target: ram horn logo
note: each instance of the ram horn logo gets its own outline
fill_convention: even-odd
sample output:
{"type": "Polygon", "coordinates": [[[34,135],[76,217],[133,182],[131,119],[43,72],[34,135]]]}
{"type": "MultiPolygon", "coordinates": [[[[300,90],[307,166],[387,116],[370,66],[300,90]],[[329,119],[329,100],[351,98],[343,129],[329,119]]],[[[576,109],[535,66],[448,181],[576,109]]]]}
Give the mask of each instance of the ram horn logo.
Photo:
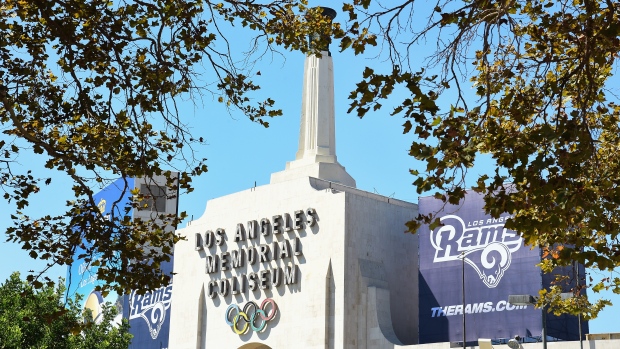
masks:
{"type": "Polygon", "coordinates": [[[514,232],[504,228],[504,218],[500,222],[492,219],[476,221],[476,226],[466,226],[465,222],[458,216],[448,215],[439,219],[444,225],[431,232],[430,241],[435,250],[434,263],[460,260],[461,258],[475,270],[482,281],[489,288],[494,288],[498,286],[505,272],[511,266],[512,253],[516,252],[522,245],[522,238],[514,232]]]}
{"type": "Polygon", "coordinates": [[[474,250],[465,251],[465,262],[474,268],[485,285],[489,288],[495,288],[499,283],[505,272],[509,267],[511,263],[511,254],[509,249],[503,244],[494,242],[483,248],[478,248],[474,250]],[[480,263],[482,268],[478,267],[475,262],[466,257],[480,252],[480,263]],[[496,260],[495,251],[499,256],[499,261],[496,260]]]}
{"type": "Polygon", "coordinates": [[[171,297],[172,285],[152,291],[148,291],[141,295],[134,291],[132,294],[130,301],[130,315],[129,320],[141,318],[145,321],[148,327],[151,338],[156,340],[166,319],[167,312],[171,305],[171,297]]]}

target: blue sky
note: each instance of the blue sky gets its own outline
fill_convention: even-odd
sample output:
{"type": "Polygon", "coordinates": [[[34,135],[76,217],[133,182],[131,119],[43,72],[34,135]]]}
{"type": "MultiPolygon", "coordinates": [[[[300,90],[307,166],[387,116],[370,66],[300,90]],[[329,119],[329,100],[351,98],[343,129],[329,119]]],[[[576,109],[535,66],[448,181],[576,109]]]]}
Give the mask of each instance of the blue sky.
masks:
{"type": "MultiPolygon", "coordinates": [[[[207,200],[250,188],[255,185],[269,184],[270,174],[283,170],[286,162],[294,159],[297,148],[300,114],[304,56],[298,53],[287,53],[283,56],[267,56],[255,66],[254,72],[260,71],[261,75],[255,75],[255,82],[263,86],[263,91],[256,95],[257,100],[267,97],[273,98],[284,112],[284,116],[271,119],[269,129],[249,121],[237,111],[229,112],[210,95],[204,95],[201,99],[183,100],[180,104],[180,115],[190,126],[195,137],[203,137],[208,144],[198,149],[198,157],[206,157],[209,172],[194,180],[195,192],[180,196],[180,209],[196,219],[203,214],[207,200]]],[[[407,155],[412,138],[402,134],[402,118],[390,116],[387,107],[360,119],[347,113],[348,97],[365,66],[388,71],[392,66],[386,61],[353,56],[350,52],[340,53],[332,46],[335,71],[337,156],[339,161],[356,180],[359,189],[415,203],[419,200],[412,183],[415,178],[409,174],[409,169],[423,170],[419,163],[407,155]]],[[[53,174],[52,186],[44,188],[29,210],[33,214],[49,214],[60,213],[66,200],[70,199],[70,182],[64,177],[53,174]]],[[[25,273],[31,269],[39,270],[44,265],[29,258],[18,245],[6,243],[0,236],[0,280],[4,280],[14,271],[25,273]]],[[[590,322],[591,333],[620,332],[620,324],[617,320],[618,306],[613,306],[602,312],[599,318],[590,322]]],[[[14,208],[0,201],[0,232],[10,225],[10,214],[14,208]]],[[[477,174],[491,171],[489,163],[482,160],[472,171],[468,178],[471,185],[477,174]]],[[[26,156],[18,159],[23,167],[36,167],[43,162],[41,157],[26,156]]],[[[47,274],[53,278],[66,275],[65,267],[55,267],[47,274]]],[[[620,296],[608,293],[614,302],[620,306],[620,296]]],[[[44,168],[39,170],[39,176],[46,176],[44,168]]]]}

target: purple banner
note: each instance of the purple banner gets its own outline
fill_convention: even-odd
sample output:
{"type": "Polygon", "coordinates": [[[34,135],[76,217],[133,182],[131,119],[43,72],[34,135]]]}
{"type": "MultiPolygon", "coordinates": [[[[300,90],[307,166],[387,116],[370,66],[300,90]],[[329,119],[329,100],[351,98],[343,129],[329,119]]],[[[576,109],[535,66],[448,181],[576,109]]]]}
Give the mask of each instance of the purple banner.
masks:
{"type": "Polygon", "coordinates": [[[540,260],[539,248],[531,249],[523,244],[523,240],[516,232],[503,228],[508,214],[495,219],[483,213],[484,201],[481,195],[470,191],[459,205],[450,205],[432,197],[419,198],[419,210],[421,214],[436,213],[443,225],[430,232],[427,225],[419,230],[420,246],[419,252],[420,268],[420,343],[447,342],[463,342],[463,321],[465,321],[465,337],[467,342],[473,342],[481,338],[539,337],[542,331],[541,311],[531,306],[515,306],[508,303],[508,296],[523,294],[537,295],[543,285],[540,270],[535,266],[540,260]]]}
{"type": "MultiPolygon", "coordinates": [[[[169,331],[170,323],[170,313],[172,289],[172,284],[169,285],[155,290],[145,291],[144,294],[139,294],[137,290],[133,290],[130,295],[125,295],[124,318],[129,319],[130,329],[130,333],[134,336],[129,349],[164,349],[168,348],[169,331]]],[[[173,270],[173,265],[172,261],[168,263],[162,263],[161,268],[163,272],[171,274],[173,270]]]]}

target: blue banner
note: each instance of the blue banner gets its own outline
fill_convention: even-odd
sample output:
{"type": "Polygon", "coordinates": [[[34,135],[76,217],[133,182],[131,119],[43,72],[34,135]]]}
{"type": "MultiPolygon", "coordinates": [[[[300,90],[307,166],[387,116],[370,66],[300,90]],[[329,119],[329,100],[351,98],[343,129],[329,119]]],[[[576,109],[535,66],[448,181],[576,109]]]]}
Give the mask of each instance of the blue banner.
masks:
{"type": "MultiPolygon", "coordinates": [[[[141,295],[137,290],[133,290],[130,295],[125,296],[124,311],[124,317],[129,320],[130,328],[130,333],[134,336],[130,346],[131,349],[167,349],[169,339],[170,313],[172,289],[172,284],[155,290],[145,291],[141,295]]],[[[172,261],[168,263],[162,263],[161,268],[164,273],[172,274],[173,268],[172,261]]]]}
{"type": "Polygon", "coordinates": [[[470,190],[459,205],[450,205],[432,197],[419,198],[419,210],[420,214],[436,213],[443,225],[431,231],[427,225],[419,229],[420,293],[419,328],[420,343],[449,342],[476,341],[480,338],[540,337],[542,330],[542,312],[532,306],[516,306],[508,303],[508,296],[525,294],[536,295],[543,285],[540,270],[536,265],[540,260],[540,249],[524,246],[523,240],[516,232],[503,228],[509,215],[505,214],[496,219],[484,214],[484,197],[470,190]],[[463,321],[465,321],[465,337],[463,333],[463,321]]]}
{"type": "MultiPolygon", "coordinates": [[[[103,285],[103,281],[97,280],[97,273],[98,267],[77,257],[86,251],[78,245],[74,254],[75,259],[72,265],[68,268],[68,272],[66,280],[67,288],[67,295],[72,298],[76,294],[80,294],[82,297],[81,305],[84,310],[89,309],[92,313],[93,318],[98,324],[101,320],[102,311],[102,307],[106,302],[117,307],[118,314],[114,321],[120,323],[123,312],[123,297],[111,292],[106,297],[102,297],[101,293],[94,289],[99,285],[103,285]]],[[[107,219],[114,213],[114,216],[120,219],[125,215],[125,208],[130,202],[130,191],[133,187],[133,179],[127,179],[128,189],[123,196],[123,189],[126,182],[122,179],[118,179],[93,196],[103,217],[107,219]],[[112,204],[118,201],[115,206],[112,204]]],[[[89,243],[84,240],[84,244],[89,243]]],[[[128,214],[132,214],[131,210],[128,214]]]]}

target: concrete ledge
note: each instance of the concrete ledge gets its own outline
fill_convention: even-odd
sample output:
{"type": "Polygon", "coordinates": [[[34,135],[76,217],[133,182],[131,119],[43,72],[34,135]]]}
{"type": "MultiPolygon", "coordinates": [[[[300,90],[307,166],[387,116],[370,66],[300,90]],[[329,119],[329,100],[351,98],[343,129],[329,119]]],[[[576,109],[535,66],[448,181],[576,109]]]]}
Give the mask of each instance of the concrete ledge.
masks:
{"type": "Polygon", "coordinates": [[[417,208],[417,204],[416,204],[401,200],[387,197],[382,195],[369,192],[358,189],[354,187],[347,186],[342,184],[328,181],[317,178],[309,177],[310,185],[315,189],[319,190],[332,189],[332,190],[345,192],[360,196],[367,197],[379,201],[385,202],[399,206],[413,208],[417,208]]]}
{"type": "Polygon", "coordinates": [[[273,184],[306,177],[310,177],[319,178],[328,181],[339,183],[349,187],[356,188],[356,181],[346,172],[345,168],[338,163],[319,162],[300,166],[291,166],[289,163],[284,171],[273,173],[271,175],[270,183],[273,184]]]}

